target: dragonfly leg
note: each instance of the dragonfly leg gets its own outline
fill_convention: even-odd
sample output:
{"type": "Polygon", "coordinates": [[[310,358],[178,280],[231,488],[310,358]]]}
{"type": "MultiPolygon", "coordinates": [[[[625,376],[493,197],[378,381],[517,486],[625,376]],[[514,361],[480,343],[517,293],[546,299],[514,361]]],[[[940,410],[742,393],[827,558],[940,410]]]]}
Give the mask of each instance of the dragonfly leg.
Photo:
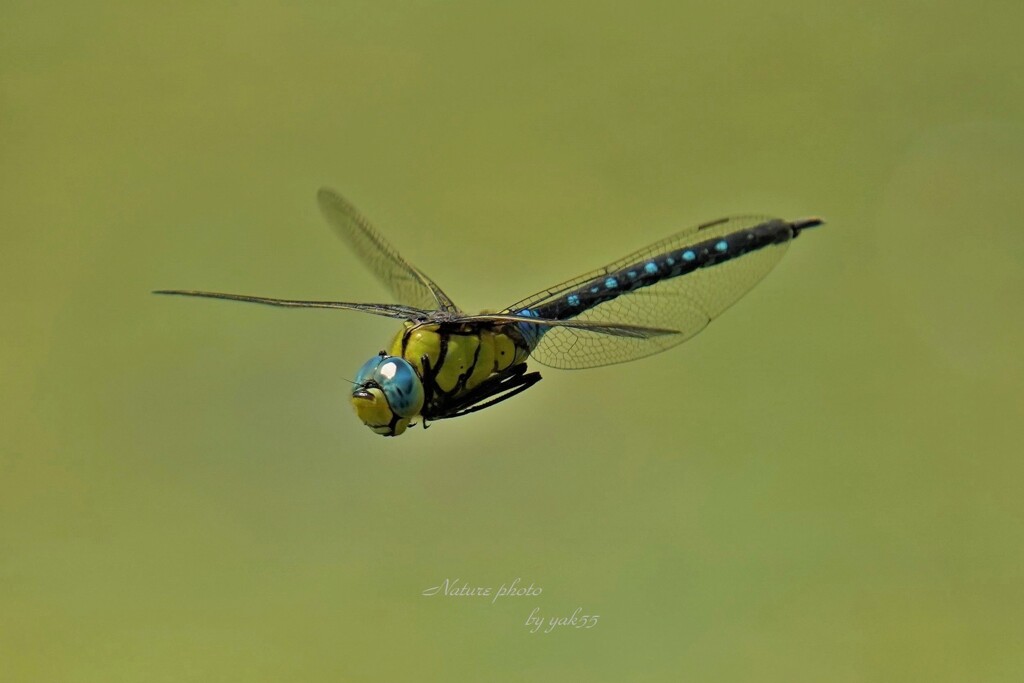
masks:
{"type": "MultiPolygon", "coordinates": [[[[423,372],[421,380],[424,388],[424,406],[430,406],[434,399],[434,391],[436,384],[436,378],[437,372],[432,370],[431,364],[428,356],[425,354],[421,356],[420,362],[423,372]]],[[[424,429],[428,428],[424,417],[423,424],[424,429]]]]}
{"type": "Polygon", "coordinates": [[[442,407],[438,413],[429,417],[434,420],[452,418],[472,413],[497,404],[524,391],[540,381],[542,375],[538,372],[526,373],[527,367],[524,362],[508,369],[504,372],[489,378],[473,389],[442,407]]]}
{"type": "Polygon", "coordinates": [[[429,426],[429,419],[434,419],[433,414],[428,418],[427,414],[428,409],[427,406],[431,406],[434,400],[436,383],[437,371],[433,369],[428,355],[422,354],[420,361],[423,372],[422,381],[424,388],[424,404],[425,408],[422,415],[422,426],[425,431],[429,426]]]}

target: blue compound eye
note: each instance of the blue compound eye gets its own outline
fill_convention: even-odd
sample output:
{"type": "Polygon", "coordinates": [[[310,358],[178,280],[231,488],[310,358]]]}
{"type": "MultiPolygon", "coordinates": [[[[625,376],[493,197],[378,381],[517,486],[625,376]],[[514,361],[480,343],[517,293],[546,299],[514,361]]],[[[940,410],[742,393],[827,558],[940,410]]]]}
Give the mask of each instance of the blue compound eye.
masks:
{"type": "Polygon", "coordinates": [[[380,385],[390,406],[394,413],[402,417],[411,417],[418,414],[423,405],[424,393],[422,384],[413,367],[402,358],[392,356],[381,358],[375,372],[376,380],[380,385]]]}
{"type": "Polygon", "coordinates": [[[367,388],[379,388],[383,393],[391,412],[401,417],[412,417],[418,414],[423,405],[424,393],[422,383],[412,366],[400,357],[379,355],[370,359],[361,367],[356,376],[352,394],[362,396],[367,388]]]}
{"type": "Polygon", "coordinates": [[[361,367],[357,373],[354,381],[357,386],[365,385],[370,380],[375,380],[374,374],[382,359],[382,355],[377,355],[365,362],[361,367]]]}

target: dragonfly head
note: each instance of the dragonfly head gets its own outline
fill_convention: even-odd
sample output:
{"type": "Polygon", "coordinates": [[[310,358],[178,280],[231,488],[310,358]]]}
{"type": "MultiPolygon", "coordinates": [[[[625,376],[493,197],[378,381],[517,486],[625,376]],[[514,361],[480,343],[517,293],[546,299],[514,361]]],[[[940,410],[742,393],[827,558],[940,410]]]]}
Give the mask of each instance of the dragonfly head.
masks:
{"type": "Polygon", "coordinates": [[[402,434],[422,408],[424,400],[424,391],[422,382],[412,366],[402,358],[388,355],[383,350],[363,365],[357,373],[352,391],[351,400],[359,418],[376,433],[387,436],[396,436],[402,434]]]}

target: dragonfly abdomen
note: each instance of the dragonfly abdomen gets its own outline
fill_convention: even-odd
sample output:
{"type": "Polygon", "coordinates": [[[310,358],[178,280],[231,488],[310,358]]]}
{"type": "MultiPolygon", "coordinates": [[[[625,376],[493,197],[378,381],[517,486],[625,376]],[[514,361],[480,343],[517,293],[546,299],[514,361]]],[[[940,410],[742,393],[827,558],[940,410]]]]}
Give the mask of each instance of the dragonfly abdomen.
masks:
{"type": "Polygon", "coordinates": [[[567,320],[599,305],[633,291],[656,284],[661,281],[686,275],[702,268],[709,268],[732,260],[754,251],[791,240],[803,229],[818,224],[812,220],[792,223],[779,219],[770,219],[749,228],[690,244],[683,248],[670,250],[595,277],[557,299],[531,309],[525,309],[517,312],[532,317],[567,320]]]}

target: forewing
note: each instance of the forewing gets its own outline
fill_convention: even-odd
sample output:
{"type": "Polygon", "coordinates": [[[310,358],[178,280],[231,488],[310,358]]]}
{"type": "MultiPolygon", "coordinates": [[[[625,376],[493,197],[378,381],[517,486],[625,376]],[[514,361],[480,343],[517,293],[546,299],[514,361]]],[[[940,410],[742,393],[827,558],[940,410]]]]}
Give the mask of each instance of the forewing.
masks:
{"type": "Polygon", "coordinates": [[[433,310],[438,309],[454,313],[459,311],[451,300],[431,279],[401,256],[351,203],[330,189],[322,188],[318,193],[318,201],[322,212],[333,229],[391,292],[399,303],[419,309],[433,310]]]}
{"type": "Polygon", "coordinates": [[[293,300],[215,292],[191,290],[155,290],[155,294],[196,297],[246,302],[279,307],[298,308],[314,308],[344,310],[352,310],[385,317],[409,320],[422,320],[427,318],[431,312],[407,306],[392,304],[380,304],[301,300],[293,300]]]}

